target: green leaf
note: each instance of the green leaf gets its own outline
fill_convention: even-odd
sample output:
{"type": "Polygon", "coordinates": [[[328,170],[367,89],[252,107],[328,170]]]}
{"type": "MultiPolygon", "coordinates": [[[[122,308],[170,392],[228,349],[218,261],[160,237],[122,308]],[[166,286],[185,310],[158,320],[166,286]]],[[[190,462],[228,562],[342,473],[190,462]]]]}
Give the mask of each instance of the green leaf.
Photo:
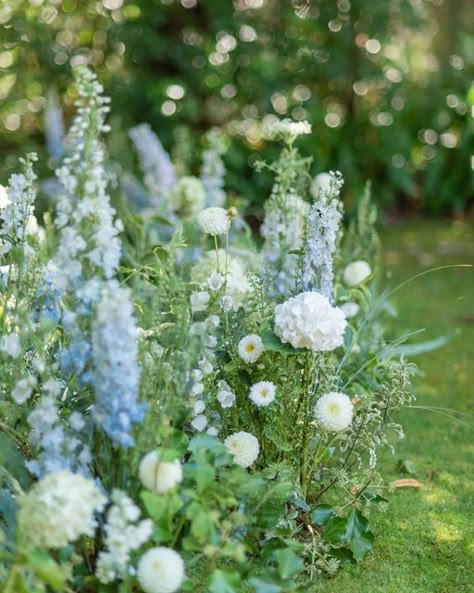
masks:
{"type": "Polygon", "coordinates": [[[196,475],[196,482],[198,487],[198,491],[201,493],[206,490],[214,483],[215,479],[215,473],[214,468],[209,465],[206,465],[199,468],[196,475]]]}
{"type": "Polygon", "coordinates": [[[255,577],[250,579],[250,583],[254,588],[256,593],[279,593],[282,591],[282,587],[278,584],[264,579],[265,578],[255,577]]]}
{"type": "Polygon", "coordinates": [[[192,521],[191,526],[191,531],[192,535],[196,537],[201,543],[207,542],[208,537],[213,527],[213,523],[206,511],[203,511],[196,516],[192,521]]]}
{"type": "Polygon", "coordinates": [[[241,580],[240,574],[236,571],[216,569],[211,576],[209,584],[209,593],[238,593],[241,580]]]}
{"type": "Polygon", "coordinates": [[[0,465],[25,488],[27,488],[30,482],[29,474],[25,466],[25,460],[20,453],[14,440],[5,434],[4,432],[0,432],[0,465]]]}
{"type": "Polygon", "coordinates": [[[36,575],[42,581],[55,591],[62,591],[65,585],[65,576],[60,567],[46,551],[35,549],[30,551],[25,555],[29,566],[36,575]]]}
{"type": "Polygon", "coordinates": [[[313,522],[317,525],[324,526],[335,513],[334,508],[327,504],[322,504],[316,506],[311,512],[311,518],[313,522]]]}
{"type": "Polygon", "coordinates": [[[326,541],[333,543],[339,543],[343,540],[346,533],[347,525],[347,519],[342,517],[333,516],[327,521],[323,536],[326,541]]]}
{"type": "Polygon", "coordinates": [[[282,579],[287,579],[291,578],[300,572],[304,567],[304,561],[289,548],[277,550],[273,553],[278,565],[278,571],[282,579]]]}
{"type": "Polygon", "coordinates": [[[347,530],[344,539],[350,542],[350,547],[356,560],[360,562],[363,558],[372,548],[374,539],[373,535],[369,530],[368,522],[358,509],[352,509],[347,520],[347,530]]]}
{"type": "Polygon", "coordinates": [[[154,519],[155,521],[160,519],[163,515],[165,511],[167,506],[167,502],[165,497],[157,495],[151,492],[147,491],[141,491],[140,496],[150,517],[154,519]]]}
{"type": "Polygon", "coordinates": [[[267,330],[261,337],[266,351],[278,352],[284,354],[298,354],[307,351],[301,348],[295,349],[291,345],[282,343],[279,338],[275,335],[273,331],[267,330]]]}

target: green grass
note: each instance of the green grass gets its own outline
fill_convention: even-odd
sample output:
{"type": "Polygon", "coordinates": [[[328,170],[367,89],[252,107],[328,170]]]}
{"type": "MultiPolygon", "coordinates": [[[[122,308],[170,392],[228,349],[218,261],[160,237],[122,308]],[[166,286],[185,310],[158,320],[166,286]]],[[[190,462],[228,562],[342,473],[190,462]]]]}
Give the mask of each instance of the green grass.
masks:
{"type": "MultiPolygon", "coordinates": [[[[415,478],[427,485],[426,490],[397,489],[391,498],[387,513],[372,516],[372,526],[376,536],[374,551],[360,564],[343,569],[333,579],[321,579],[310,588],[309,593],[474,593],[474,401],[472,375],[474,359],[474,269],[458,268],[433,272],[415,280],[400,290],[392,299],[397,309],[401,331],[425,328],[425,333],[415,339],[431,339],[459,328],[460,332],[449,344],[438,350],[413,358],[424,375],[416,378],[415,383],[419,405],[453,408],[467,415],[459,416],[473,427],[469,428],[445,416],[428,411],[415,409],[402,411],[398,417],[405,429],[406,439],[398,444],[395,457],[385,454],[381,460],[382,473],[390,480],[400,477],[396,470],[398,459],[410,460],[416,468],[415,478]],[[434,472],[432,480],[427,479],[434,472]]],[[[383,234],[384,260],[387,271],[387,284],[393,287],[410,277],[429,269],[445,265],[474,263],[474,235],[468,225],[458,222],[451,223],[413,222],[387,229],[383,234]]]]}

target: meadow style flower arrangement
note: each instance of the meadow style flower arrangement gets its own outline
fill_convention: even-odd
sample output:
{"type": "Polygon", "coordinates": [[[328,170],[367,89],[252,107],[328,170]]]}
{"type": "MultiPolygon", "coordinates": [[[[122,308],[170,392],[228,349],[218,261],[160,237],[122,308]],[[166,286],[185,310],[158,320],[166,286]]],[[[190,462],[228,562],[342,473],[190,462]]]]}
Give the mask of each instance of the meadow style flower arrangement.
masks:
{"type": "Polygon", "coordinates": [[[0,582],[4,593],[63,591],[79,593],[276,592],[307,591],[311,581],[333,574],[346,563],[362,561],[375,540],[368,521],[372,511],[386,507],[388,489],[377,469],[377,451],[404,435],[393,414],[414,400],[410,386],[411,367],[385,337],[383,323],[384,295],[378,292],[378,241],[369,187],[360,200],[356,218],[344,226],[341,173],[332,171],[310,178],[311,159],[301,155],[296,147],[298,136],[311,133],[310,124],[267,117],[264,123],[267,137],[283,145],[278,161],[256,165],[273,173],[274,183],[258,235],[246,224],[243,202],[226,195],[224,162],[227,140],[218,129],[207,133],[199,177],[191,175],[178,153],[174,163],[146,123],[130,130],[130,151],[137,150],[138,171],[125,171],[108,161],[104,142],[109,104],[93,72],[77,67],[77,111],[64,143],[64,155],[41,217],[36,218],[37,186],[34,155],[27,156],[0,194],[1,319],[0,480],[0,582]]]}

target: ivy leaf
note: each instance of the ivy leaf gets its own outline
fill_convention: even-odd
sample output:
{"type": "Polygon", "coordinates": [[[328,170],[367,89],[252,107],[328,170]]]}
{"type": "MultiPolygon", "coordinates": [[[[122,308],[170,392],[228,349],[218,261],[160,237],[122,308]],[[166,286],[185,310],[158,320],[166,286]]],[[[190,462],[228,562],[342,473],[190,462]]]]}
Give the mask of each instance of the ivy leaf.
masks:
{"type": "Polygon", "coordinates": [[[258,577],[250,578],[250,583],[254,588],[256,593],[279,593],[283,590],[281,586],[275,582],[272,582],[263,578],[258,577]]]}
{"type": "Polygon", "coordinates": [[[354,557],[357,561],[361,561],[366,554],[371,550],[373,544],[374,536],[369,530],[368,522],[367,520],[358,509],[353,509],[350,513],[347,519],[347,529],[343,539],[347,540],[350,544],[350,548],[353,553],[354,557]]]}
{"type": "Polygon", "coordinates": [[[334,509],[328,504],[322,504],[316,506],[311,512],[311,518],[314,524],[321,526],[324,526],[335,513],[334,509]]]}
{"type": "Polygon", "coordinates": [[[273,554],[277,561],[278,567],[278,571],[282,579],[288,579],[299,573],[304,567],[304,561],[289,548],[277,550],[273,554]]]}
{"type": "Polygon", "coordinates": [[[291,345],[282,343],[279,338],[275,335],[273,331],[268,330],[262,334],[262,341],[267,351],[278,352],[282,354],[296,354],[301,353],[306,351],[305,349],[299,348],[294,349],[291,345]]]}
{"type": "Polygon", "coordinates": [[[346,533],[347,527],[347,519],[342,517],[333,516],[327,521],[323,536],[325,540],[331,543],[338,543],[342,542],[346,533]]]}
{"type": "Polygon", "coordinates": [[[240,574],[236,571],[216,569],[212,574],[209,585],[209,593],[238,593],[241,580],[240,574]]]}

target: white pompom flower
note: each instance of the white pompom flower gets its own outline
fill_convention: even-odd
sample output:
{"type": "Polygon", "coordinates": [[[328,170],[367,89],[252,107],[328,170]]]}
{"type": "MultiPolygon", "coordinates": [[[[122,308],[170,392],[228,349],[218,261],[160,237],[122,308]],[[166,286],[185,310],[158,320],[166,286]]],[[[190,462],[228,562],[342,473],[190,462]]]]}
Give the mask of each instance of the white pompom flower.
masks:
{"type": "Polygon", "coordinates": [[[163,494],[169,491],[182,481],[183,477],[183,473],[181,464],[178,459],[170,462],[159,462],[159,453],[156,451],[151,451],[142,458],[139,467],[139,478],[144,487],[149,490],[156,493],[163,494]]]}
{"type": "Polygon", "coordinates": [[[371,276],[372,272],[371,268],[368,262],[362,260],[358,260],[348,264],[344,270],[343,274],[343,278],[344,282],[347,286],[353,287],[359,285],[364,282],[367,278],[371,276]]]}
{"type": "Polygon", "coordinates": [[[347,323],[343,312],[337,307],[333,307],[327,298],[319,292],[307,291],[289,299],[275,308],[275,322],[274,329],[275,333],[283,343],[288,343],[295,348],[304,348],[314,351],[331,351],[343,344],[344,334],[347,323]]]}
{"type": "Polygon", "coordinates": [[[262,381],[252,385],[249,394],[249,399],[255,403],[259,407],[265,407],[271,404],[275,399],[276,390],[276,386],[272,382],[266,381],[262,381]]]}
{"type": "Polygon", "coordinates": [[[203,232],[212,236],[223,235],[227,234],[230,222],[227,211],[225,209],[218,207],[211,207],[203,210],[197,217],[198,224],[203,232]]]}
{"type": "Polygon", "coordinates": [[[139,561],[137,569],[137,578],[140,586],[145,593],[175,593],[181,586],[185,578],[185,568],[183,559],[178,553],[170,548],[160,546],[152,548],[145,552],[139,561]]]}
{"type": "Polygon", "coordinates": [[[232,434],[225,439],[224,444],[228,451],[233,455],[234,461],[236,464],[246,468],[252,465],[258,457],[260,450],[258,439],[253,434],[243,431],[232,434]]]}
{"type": "Polygon", "coordinates": [[[246,363],[252,363],[257,361],[260,357],[264,350],[264,346],[261,337],[255,334],[251,334],[246,336],[239,341],[238,348],[239,357],[246,363]]]}
{"type": "Polygon", "coordinates": [[[349,397],[343,393],[331,392],[322,396],[317,402],[314,411],[315,419],[319,426],[325,430],[333,432],[342,432],[346,430],[351,426],[353,415],[353,405],[349,397]]]}

